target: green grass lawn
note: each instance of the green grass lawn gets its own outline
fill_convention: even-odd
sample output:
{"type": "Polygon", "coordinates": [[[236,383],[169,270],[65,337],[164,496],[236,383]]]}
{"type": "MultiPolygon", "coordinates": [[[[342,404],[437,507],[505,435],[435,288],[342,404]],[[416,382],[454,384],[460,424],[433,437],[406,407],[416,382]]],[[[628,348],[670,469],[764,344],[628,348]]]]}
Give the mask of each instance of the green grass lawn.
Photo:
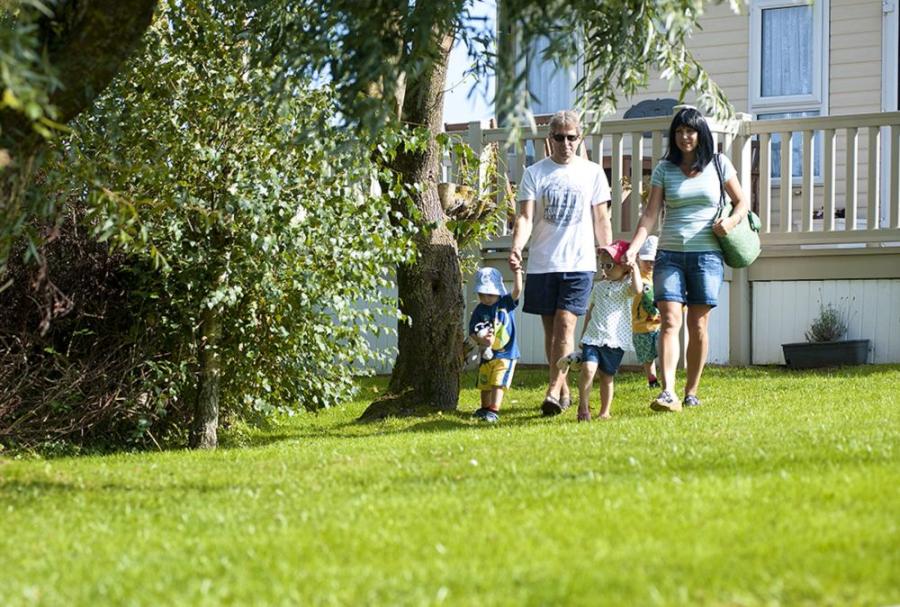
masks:
{"type": "Polygon", "coordinates": [[[470,418],[479,397],[467,375],[459,413],[365,425],[352,423],[385,382],[367,380],[360,400],[343,408],[289,419],[268,430],[226,434],[227,447],[208,454],[184,451],[49,459],[0,459],[0,605],[561,605],[884,605],[900,603],[900,397],[900,365],[801,373],[772,368],[710,369],[704,379],[703,406],[679,415],[653,414],[646,406],[651,395],[638,373],[620,374],[612,421],[576,424],[574,409],[553,420],[538,417],[545,372],[519,370],[498,426],[480,425],[470,418]]]}

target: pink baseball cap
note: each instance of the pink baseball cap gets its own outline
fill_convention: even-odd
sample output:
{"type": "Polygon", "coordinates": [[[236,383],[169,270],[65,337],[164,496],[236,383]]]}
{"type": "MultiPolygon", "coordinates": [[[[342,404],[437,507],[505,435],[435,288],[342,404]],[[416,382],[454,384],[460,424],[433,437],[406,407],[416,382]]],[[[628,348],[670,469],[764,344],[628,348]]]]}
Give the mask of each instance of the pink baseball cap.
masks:
{"type": "Polygon", "coordinates": [[[625,253],[628,249],[630,244],[628,241],[621,240],[617,240],[604,247],[600,248],[600,251],[605,251],[609,254],[615,264],[620,263],[625,253]]]}

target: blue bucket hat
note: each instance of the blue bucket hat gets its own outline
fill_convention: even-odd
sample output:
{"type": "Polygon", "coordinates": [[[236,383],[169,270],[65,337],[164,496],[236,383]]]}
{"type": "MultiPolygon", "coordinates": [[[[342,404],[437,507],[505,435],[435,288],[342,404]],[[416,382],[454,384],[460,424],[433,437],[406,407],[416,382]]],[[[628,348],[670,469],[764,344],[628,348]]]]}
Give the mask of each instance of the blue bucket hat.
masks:
{"type": "Polygon", "coordinates": [[[474,290],[476,294],[481,294],[502,296],[507,294],[506,286],[503,283],[502,274],[498,269],[490,267],[485,267],[477,270],[474,277],[474,290]]]}

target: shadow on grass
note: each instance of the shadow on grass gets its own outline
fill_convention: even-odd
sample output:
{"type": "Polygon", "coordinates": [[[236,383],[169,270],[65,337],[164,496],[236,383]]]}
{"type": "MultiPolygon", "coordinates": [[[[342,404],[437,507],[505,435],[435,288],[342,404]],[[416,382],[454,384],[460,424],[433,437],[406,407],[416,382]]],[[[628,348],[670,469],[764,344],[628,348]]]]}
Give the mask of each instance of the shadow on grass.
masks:
{"type": "MultiPolygon", "coordinates": [[[[576,424],[575,406],[560,415],[549,417],[543,416],[538,405],[512,406],[501,410],[499,422],[493,425],[473,419],[474,407],[469,407],[450,412],[443,412],[414,417],[393,417],[383,420],[371,422],[348,421],[325,426],[298,428],[297,432],[255,438],[246,443],[247,447],[260,447],[287,440],[333,439],[348,440],[407,434],[428,434],[476,431],[488,431],[510,427],[519,428],[529,426],[550,426],[560,424],[576,424]]],[[[596,419],[590,424],[598,427],[615,426],[618,422],[642,419],[654,416],[665,417],[645,407],[629,406],[616,410],[614,405],[613,419],[606,421],[596,419]]],[[[593,410],[596,416],[596,405],[593,410]]]]}
{"type": "Polygon", "coordinates": [[[231,482],[215,484],[191,483],[178,482],[167,483],[162,479],[159,484],[139,484],[103,482],[99,483],[40,479],[32,480],[0,480],[0,498],[6,502],[17,500],[31,501],[48,495],[70,493],[119,493],[131,495],[146,492],[157,493],[161,491],[201,494],[232,493],[247,490],[256,490],[256,486],[231,482]]]}
{"type": "MultiPolygon", "coordinates": [[[[219,447],[222,449],[233,449],[265,447],[291,441],[305,441],[319,439],[346,440],[408,434],[430,434],[488,430],[505,428],[575,423],[575,406],[558,417],[542,418],[539,408],[539,396],[546,385],[546,375],[540,371],[529,370],[516,376],[516,385],[500,414],[500,421],[494,426],[471,418],[477,405],[471,395],[462,399],[459,410],[411,417],[395,417],[368,423],[348,421],[307,424],[294,428],[273,428],[272,433],[262,432],[219,447]]],[[[707,381],[774,380],[783,389],[803,380],[846,379],[864,382],[870,377],[900,374],[900,365],[875,365],[805,370],[792,370],[782,366],[727,367],[710,365],[703,376],[707,381]]],[[[657,391],[647,390],[642,371],[626,370],[617,377],[612,419],[608,421],[595,420],[589,425],[602,432],[601,427],[613,429],[620,423],[628,423],[655,417],[662,421],[667,415],[650,411],[648,404],[657,391]]],[[[720,411],[716,403],[725,402],[713,392],[707,405],[681,414],[687,416],[708,416],[720,411]]],[[[467,374],[462,379],[462,386],[474,386],[474,376],[467,374]]],[[[593,403],[592,412],[597,416],[596,387],[592,394],[593,403]]],[[[371,392],[363,398],[376,398],[379,392],[371,392]]],[[[370,379],[367,387],[379,383],[370,379]]],[[[571,385],[574,394],[576,387],[571,385]]]]}

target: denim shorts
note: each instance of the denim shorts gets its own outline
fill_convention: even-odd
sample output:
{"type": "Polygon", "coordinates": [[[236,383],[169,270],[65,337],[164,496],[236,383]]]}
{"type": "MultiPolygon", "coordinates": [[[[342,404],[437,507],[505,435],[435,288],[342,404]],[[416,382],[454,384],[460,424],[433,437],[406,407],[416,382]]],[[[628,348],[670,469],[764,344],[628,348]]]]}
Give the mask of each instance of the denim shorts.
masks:
{"type": "Polygon", "coordinates": [[[613,376],[617,373],[624,355],[624,350],[620,348],[613,348],[606,346],[598,346],[582,343],[582,364],[590,362],[597,364],[600,371],[604,374],[609,376],[613,376]]]}
{"type": "Polygon", "coordinates": [[[718,251],[686,252],[658,250],[653,271],[653,281],[655,302],[668,301],[691,305],[706,305],[714,307],[717,305],[718,294],[724,278],[724,262],[722,253],[718,251]]]}
{"type": "Polygon", "coordinates": [[[557,273],[527,274],[525,282],[523,311],[527,313],[538,314],[543,316],[554,315],[557,310],[565,310],[571,312],[577,316],[581,316],[586,313],[593,284],[594,272],[559,272],[557,273]]]}

